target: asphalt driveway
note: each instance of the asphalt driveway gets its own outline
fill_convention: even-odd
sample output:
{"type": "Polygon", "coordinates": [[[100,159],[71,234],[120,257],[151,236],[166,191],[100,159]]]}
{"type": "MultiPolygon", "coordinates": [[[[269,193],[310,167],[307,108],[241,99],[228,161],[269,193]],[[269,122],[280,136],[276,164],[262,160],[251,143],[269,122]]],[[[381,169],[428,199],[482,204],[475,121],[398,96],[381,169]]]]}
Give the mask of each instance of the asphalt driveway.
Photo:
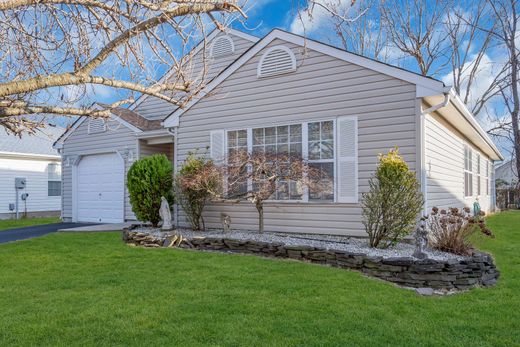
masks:
{"type": "Polygon", "coordinates": [[[5,230],[0,232],[0,243],[4,243],[8,242],[21,240],[28,239],[45,235],[56,231],[62,229],[81,227],[85,226],[96,225],[92,223],[52,223],[54,224],[49,224],[26,227],[18,228],[9,230],[5,230]]]}

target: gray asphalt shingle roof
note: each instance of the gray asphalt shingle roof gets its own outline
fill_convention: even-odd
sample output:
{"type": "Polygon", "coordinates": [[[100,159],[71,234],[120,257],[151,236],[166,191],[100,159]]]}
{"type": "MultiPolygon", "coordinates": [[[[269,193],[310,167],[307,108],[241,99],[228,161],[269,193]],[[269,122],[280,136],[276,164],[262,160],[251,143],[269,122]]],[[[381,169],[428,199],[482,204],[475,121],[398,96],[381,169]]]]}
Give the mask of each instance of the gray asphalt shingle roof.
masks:
{"type": "Polygon", "coordinates": [[[29,154],[52,155],[59,155],[57,150],[53,149],[52,145],[65,130],[64,128],[60,127],[47,126],[33,135],[23,134],[21,138],[8,133],[0,128],[0,152],[23,153],[29,154]]]}

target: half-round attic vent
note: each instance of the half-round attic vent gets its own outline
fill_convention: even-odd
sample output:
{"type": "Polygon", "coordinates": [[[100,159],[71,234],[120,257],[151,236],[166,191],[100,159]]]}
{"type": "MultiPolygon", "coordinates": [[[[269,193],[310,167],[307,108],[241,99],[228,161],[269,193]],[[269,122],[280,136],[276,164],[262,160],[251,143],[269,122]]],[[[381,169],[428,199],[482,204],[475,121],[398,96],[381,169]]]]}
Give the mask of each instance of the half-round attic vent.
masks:
{"type": "Polygon", "coordinates": [[[225,56],[233,54],[235,49],[233,41],[230,37],[226,35],[227,36],[221,36],[216,38],[212,46],[211,47],[210,56],[214,58],[225,56]]]}
{"type": "Polygon", "coordinates": [[[258,77],[263,77],[280,74],[291,72],[296,70],[296,59],[293,52],[289,48],[285,46],[273,46],[266,51],[262,56],[259,63],[258,67],[257,72],[258,77]]]}

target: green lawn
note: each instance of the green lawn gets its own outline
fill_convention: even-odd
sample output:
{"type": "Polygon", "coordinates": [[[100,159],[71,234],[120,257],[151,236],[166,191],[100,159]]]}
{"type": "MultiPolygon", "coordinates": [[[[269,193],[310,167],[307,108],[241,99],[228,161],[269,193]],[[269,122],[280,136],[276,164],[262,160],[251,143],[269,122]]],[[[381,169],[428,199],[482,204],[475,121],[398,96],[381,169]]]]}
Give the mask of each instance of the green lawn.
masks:
{"type": "Polygon", "coordinates": [[[58,233],[35,239],[0,246],[0,346],[23,345],[56,346],[85,345],[158,346],[424,346],[520,346],[520,213],[508,212],[490,218],[489,223],[498,236],[494,240],[478,238],[480,247],[495,254],[502,276],[497,286],[489,289],[476,289],[466,293],[445,297],[424,297],[384,282],[364,277],[355,272],[298,262],[267,259],[249,256],[166,249],[145,249],[126,246],[121,242],[119,233],[58,233]]]}
{"type": "Polygon", "coordinates": [[[59,223],[60,219],[57,217],[46,217],[44,218],[25,218],[17,220],[13,219],[5,220],[0,220],[0,231],[16,228],[26,227],[29,226],[46,224],[55,223],[59,223]]]}

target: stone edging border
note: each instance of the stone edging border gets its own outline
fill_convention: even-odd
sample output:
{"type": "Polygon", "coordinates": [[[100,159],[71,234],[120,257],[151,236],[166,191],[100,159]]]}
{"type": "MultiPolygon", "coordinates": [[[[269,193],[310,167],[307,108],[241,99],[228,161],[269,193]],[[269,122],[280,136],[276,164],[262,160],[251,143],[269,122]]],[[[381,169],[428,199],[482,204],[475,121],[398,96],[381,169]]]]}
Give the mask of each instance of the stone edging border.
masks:
{"type": "MultiPolygon", "coordinates": [[[[386,258],[358,253],[321,249],[305,246],[287,246],[280,243],[272,243],[221,238],[198,237],[184,240],[177,246],[180,248],[213,251],[254,254],[266,257],[288,258],[293,259],[359,271],[367,275],[388,281],[404,287],[419,288],[429,288],[448,291],[465,290],[479,286],[487,287],[496,284],[500,274],[489,254],[481,252],[475,252],[472,256],[459,261],[454,259],[444,261],[428,259],[421,260],[412,258],[386,258]]],[[[174,244],[172,236],[156,236],[141,232],[135,231],[131,227],[123,230],[123,241],[128,244],[146,247],[170,247],[174,244]]]]}

